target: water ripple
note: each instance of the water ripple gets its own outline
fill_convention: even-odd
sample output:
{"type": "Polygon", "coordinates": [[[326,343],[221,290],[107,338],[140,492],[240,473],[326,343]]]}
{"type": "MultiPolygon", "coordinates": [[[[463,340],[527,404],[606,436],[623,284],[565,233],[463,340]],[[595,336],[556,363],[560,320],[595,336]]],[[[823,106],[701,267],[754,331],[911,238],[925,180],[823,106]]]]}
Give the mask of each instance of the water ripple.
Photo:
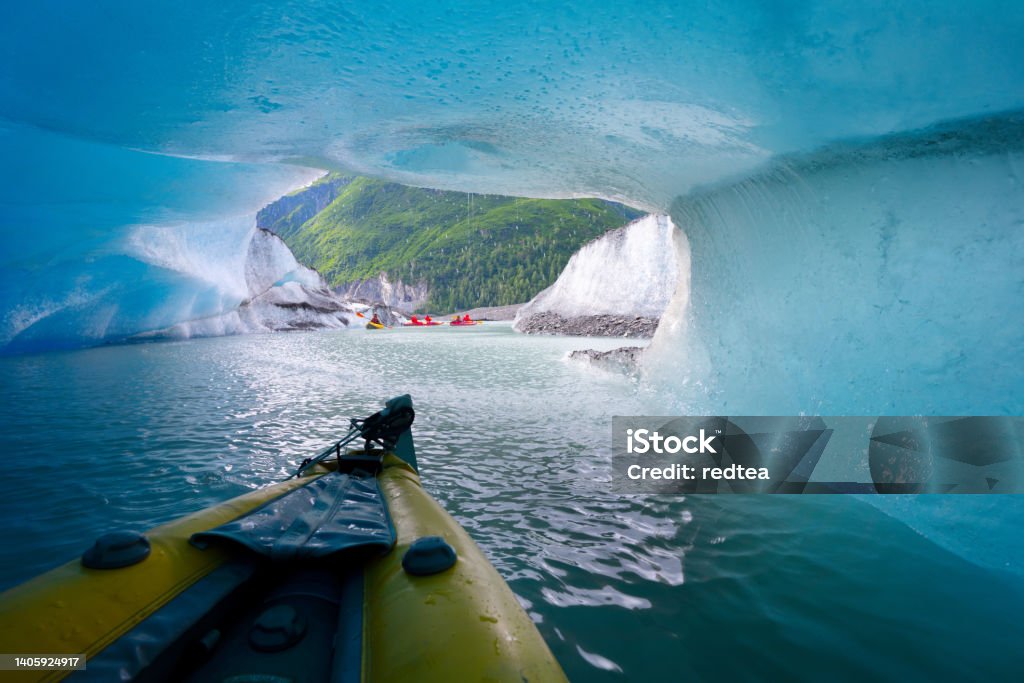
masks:
{"type": "Polygon", "coordinates": [[[0,359],[2,439],[6,457],[0,495],[0,587],[12,584],[81,553],[95,535],[116,527],[146,528],[286,477],[300,461],[345,431],[347,418],[376,410],[383,398],[409,391],[417,402],[416,443],[425,487],[462,523],[506,579],[573,679],[588,681],[750,679],[822,680],[996,678],[1017,665],[1016,618],[1024,603],[1020,585],[966,563],[861,501],[836,497],[638,497],[613,494],[610,485],[610,418],[617,414],[661,414],[679,398],[659,396],[634,380],[561,361],[569,349],[583,347],[613,348],[619,341],[514,336],[500,325],[469,330],[393,330],[381,335],[350,332],[254,336],[120,347],[0,359]],[[959,657],[936,643],[957,643],[959,657]]]}

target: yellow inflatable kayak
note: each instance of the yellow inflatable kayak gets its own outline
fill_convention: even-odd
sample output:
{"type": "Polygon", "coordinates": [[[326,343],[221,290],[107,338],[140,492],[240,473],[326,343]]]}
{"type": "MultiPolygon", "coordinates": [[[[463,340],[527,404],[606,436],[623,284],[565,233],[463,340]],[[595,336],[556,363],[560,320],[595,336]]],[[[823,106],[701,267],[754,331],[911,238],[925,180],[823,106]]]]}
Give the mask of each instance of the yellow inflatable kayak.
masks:
{"type": "Polygon", "coordinates": [[[561,668],[515,596],[465,531],[421,488],[410,427],[414,417],[411,399],[403,395],[387,402],[385,409],[363,420],[353,420],[347,436],[304,463],[291,478],[141,534],[125,531],[104,535],[78,559],[0,595],[0,652],[33,655],[83,655],[85,669],[7,671],[4,681],[94,680],[98,681],[335,682],[565,681],[561,668]],[[342,448],[359,439],[366,447],[350,452],[342,448]]]}

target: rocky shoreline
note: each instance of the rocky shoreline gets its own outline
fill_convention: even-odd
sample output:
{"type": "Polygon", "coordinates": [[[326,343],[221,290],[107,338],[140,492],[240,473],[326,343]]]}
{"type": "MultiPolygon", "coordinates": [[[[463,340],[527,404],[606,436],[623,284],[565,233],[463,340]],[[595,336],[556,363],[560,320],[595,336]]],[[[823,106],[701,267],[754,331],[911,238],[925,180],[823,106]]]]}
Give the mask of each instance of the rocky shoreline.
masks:
{"type": "Polygon", "coordinates": [[[594,315],[573,317],[564,317],[554,312],[544,311],[518,319],[515,324],[516,331],[528,334],[538,334],[640,338],[651,338],[658,326],[659,319],[641,316],[594,315]]]}
{"type": "Polygon", "coordinates": [[[480,307],[474,308],[438,317],[444,319],[453,315],[457,315],[461,317],[468,314],[473,320],[490,321],[510,321],[514,319],[518,312],[525,304],[521,303],[502,306],[480,307]]]}

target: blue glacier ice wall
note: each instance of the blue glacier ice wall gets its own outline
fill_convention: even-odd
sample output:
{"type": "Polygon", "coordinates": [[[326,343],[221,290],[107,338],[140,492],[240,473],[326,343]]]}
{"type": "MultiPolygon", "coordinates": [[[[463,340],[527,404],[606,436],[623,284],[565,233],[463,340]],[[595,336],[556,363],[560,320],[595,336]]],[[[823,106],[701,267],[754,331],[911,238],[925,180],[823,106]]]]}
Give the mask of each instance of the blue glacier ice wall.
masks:
{"type": "Polygon", "coordinates": [[[248,296],[245,275],[246,256],[255,227],[254,212],[265,203],[313,174],[297,168],[208,162],[150,154],[72,138],[24,126],[0,123],[0,243],[0,348],[8,352],[69,347],[112,340],[233,309],[248,296]]]}
{"type": "Polygon", "coordinates": [[[965,121],[860,143],[836,145],[811,153],[777,160],[756,174],[678,199],[671,214],[690,242],[692,300],[677,303],[652,342],[651,376],[676,383],[681,406],[730,414],[754,414],[770,406],[784,414],[1021,414],[1024,410],[1024,176],[1024,115],[965,121]]]}

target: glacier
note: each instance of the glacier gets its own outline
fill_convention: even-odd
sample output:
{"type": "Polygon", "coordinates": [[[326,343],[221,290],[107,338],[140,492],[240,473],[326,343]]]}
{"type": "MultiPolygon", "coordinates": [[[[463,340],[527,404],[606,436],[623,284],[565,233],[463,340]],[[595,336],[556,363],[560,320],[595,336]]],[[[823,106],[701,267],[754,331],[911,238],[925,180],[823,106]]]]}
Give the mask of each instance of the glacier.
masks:
{"type": "Polygon", "coordinates": [[[42,0],[8,7],[0,34],[0,117],[118,146],[194,157],[336,166],[412,184],[480,192],[541,196],[597,195],[663,210],[692,187],[751,170],[774,155],[804,151],[832,141],[921,128],[943,120],[1021,108],[1024,8],[1010,0],[980,0],[971,4],[924,0],[828,0],[816,3],[727,0],[710,4],[641,0],[543,2],[516,0],[362,3],[317,0],[160,3],[160,10],[127,2],[70,3],[42,0]]]}
{"type": "Polygon", "coordinates": [[[120,340],[189,320],[215,317],[232,311],[268,284],[257,279],[259,269],[271,283],[286,280],[300,268],[282,242],[276,248],[256,249],[255,210],[296,185],[313,180],[320,172],[298,167],[208,162],[148,153],[68,137],[48,131],[12,124],[0,124],[0,147],[5,153],[0,179],[0,236],[5,248],[0,255],[0,348],[7,352],[47,350],[120,340]]]}
{"type": "MultiPolygon", "coordinates": [[[[165,328],[145,331],[131,336],[130,340],[161,339],[184,339],[196,337],[316,329],[342,329],[354,324],[363,327],[358,315],[371,306],[351,303],[339,297],[328,285],[319,273],[298,263],[290,250],[280,238],[267,230],[253,227],[253,216],[246,216],[241,224],[248,227],[245,250],[237,252],[245,257],[214,280],[234,296],[231,303],[208,315],[188,319],[165,328]],[[233,282],[239,273],[245,281],[233,282]]],[[[160,254],[161,250],[153,248],[154,243],[168,243],[168,231],[162,230],[157,240],[140,238],[137,232],[132,236],[147,254],[147,263],[157,261],[153,254],[160,254]]],[[[171,239],[172,267],[181,263],[178,239],[171,239]]],[[[200,261],[196,276],[216,271],[200,261]]],[[[217,261],[216,267],[225,267],[223,261],[217,261]]],[[[186,259],[192,269],[198,265],[186,259]]]]}
{"type": "Polygon", "coordinates": [[[734,414],[756,414],[769,406],[783,414],[1021,414],[1024,404],[1024,320],[1020,306],[1024,292],[1024,116],[1017,114],[958,122],[909,133],[844,144],[779,159],[756,174],[680,198],[672,205],[672,217],[687,237],[677,248],[691,256],[691,299],[673,301],[645,359],[652,378],[679,386],[680,411],[711,405],[734,414]]]}
{"type": "MultiPolygon", "coordinates": [[[[677,300],[676,306],[685,308],[690,280],[688,252],[677,254],[676,236],[678,232],[669,215],[649,214],[587,243],[573,255],[555,282],[519,309],[513,325],[519,331],[530,331],[547,314],[553,314],[563,334],[567,323],[575,319],[586,329],[585,319],[603,316],[614,318],[621,322],[638,317],[647,319],[655,325],[673,299],[677,300]]],[[[615,331],[626,326],[622,324],[612,324],[615,331]]]]}
{"type": "Polygon", "coordinates": [[[0,240],[0,346],[5,354],[115,341],[200,320],[228,324],[250,297],[243,272],[255,212],[269,200],[312,181],[324,169],[348,170],[421,186],[544,197],[600,196],[672,216],[679,258],[692,248],[690,295],[672,302],[643,365],[648,376],[669,386],[682,407],[711,412],[738,411],[1021,413],[1021,314],[1020,132],[1024,93],[1024,6],[1009,1],[764,3],[742,0],[700,5],[644,1],[538,3],[521,0],[353,5],[323,1],[167,3],[156,8],[115,1],[73,4],[45,0],[8,6],[0,32],[0,240]]]}
{"type": "Polygon", "coordinates": [[[378,276],[364,280],[358,280],[335,288],[334,291],[342,298],[355,301],[377,302],[404,314],[410,314],[427,303],[429,295],[429,288],[426,282],[406,283],[399,279],[395,282],[390,281],[386,272],[381,272],[378,276]]]}

